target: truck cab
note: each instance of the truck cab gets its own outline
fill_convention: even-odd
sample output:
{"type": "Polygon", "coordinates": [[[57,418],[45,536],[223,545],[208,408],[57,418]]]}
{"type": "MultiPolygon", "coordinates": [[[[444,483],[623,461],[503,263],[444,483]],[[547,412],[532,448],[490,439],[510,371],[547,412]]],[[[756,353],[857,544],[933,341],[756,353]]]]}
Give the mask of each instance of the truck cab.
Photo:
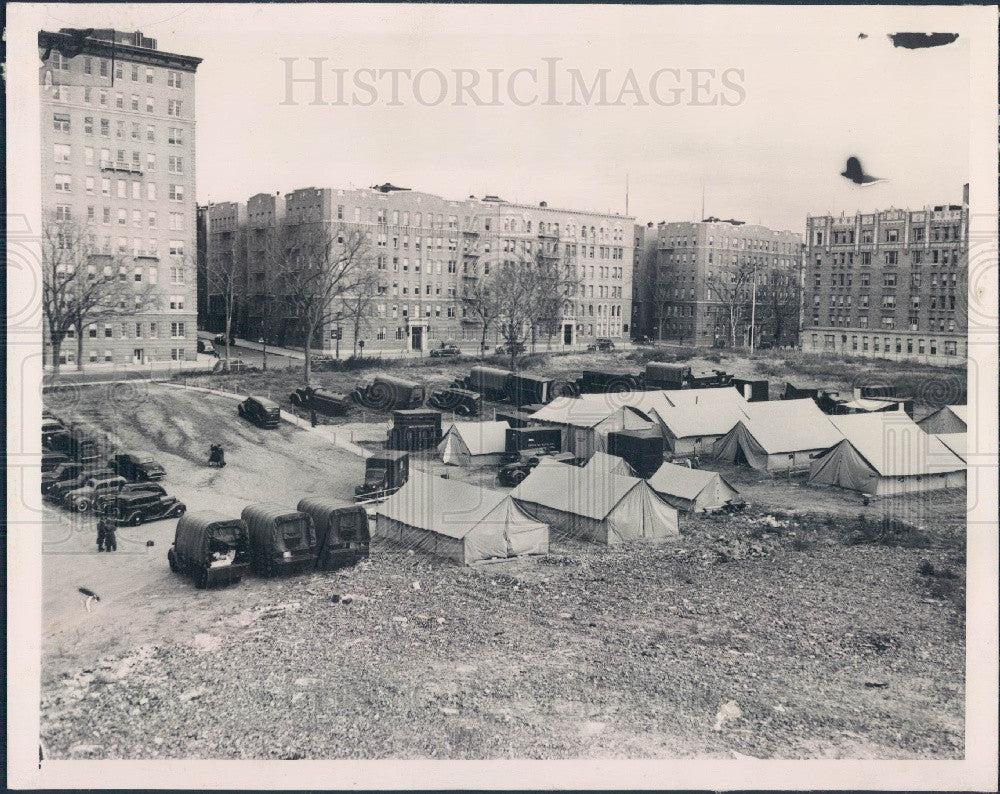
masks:
{"type": "Polygon", "coordinates": [[[409,453],[400,451],[388,451],[374,454],[366,460],[364,484],[355,487],[355,501],[358,502],[386,497],[398,491],[407,481],[409,472],[409,453]]]}

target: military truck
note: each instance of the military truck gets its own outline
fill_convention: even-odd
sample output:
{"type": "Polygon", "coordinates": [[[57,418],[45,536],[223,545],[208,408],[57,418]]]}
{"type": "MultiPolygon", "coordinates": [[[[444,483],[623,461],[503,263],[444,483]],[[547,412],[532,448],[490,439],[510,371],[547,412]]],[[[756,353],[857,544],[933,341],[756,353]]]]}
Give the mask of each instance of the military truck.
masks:
{"type": "Polygon", "coordinates": [[[419,408],[393,411],[393,426],[388,433],[387,449],[413,452],[434,448],[440,443],[442,436],[442,412],[432,409],[419,408]]]}
{"type": "Polygon", "coordinates": [[[172,572],[193,577],[197,588],[205,588],[217,584],[239,582],[243,574],[250,570],[250,547],[248,527],[243,520],[212,511],[200,511],[183,515],[177,524],[173,546],[167,552],[169,566],[172,572]]]}
{"type": "Polygon", "coordinates": [[[732,385],[733,376],[720,370],[714,370],[710,372],[694,372],[690,366],[686,365],[657,362],[648,362],[646,368],[642,383],[644,390],[673,390],[693,388],[703,388],[726,387],[732,385]]]}
{"type": "Polygon", "coordinates": [[[596,370],[584,370],[581,377],[575,381],[577,394],[626,393],[642,390],[642,376],[637,374],[620,373],[596,370]]]}
{"type": "Polygon", "coordinates": [[[304,386],[296,389],[289,397],[291,403],[297,407],[313,410],[331,416],[343,416],[348,412],[349,400],[346,395],[319,388],[314,388],[310,386],[304,386]]]}
{"type": "Polygon", "coordinates": [[[345,503],[338,500],[319,497],[301,499],[296,507],[299,511],[310,515],[315,529],[318,553],[316,565],[317,570],[333,570],[355,564],[369,556],[370,536],[368,514],[363,506],[345,503]]]}
{"type": "Polygon", "coordinates": [[[374,454],[366,459],[364,484],[355,487],[355,501],[360,502],[385,498],[399,490],[408,481],[409,467],[409,453],[401,451],[388,451],[374,454]]]}
{"type": "Polygon", "coordinates": [[[458,378],[452,383],[453,387],[469,390],[481,394],[485,399],[500,402],[507,402],[517,406],[534,403],[547,404],[555,397],[564,394],[572,394],[575,389],[573,385],[550,378],[516,373],[500,368],[485,366],[473,366],[468,376],[458,378]]]}
{"type": "Polygon", "coordinates": [[[435,408],[444,411],[450,411],[459,416],[474,416],[479,415],[482,409],[482,398],[479,393],[467,389],[455,387],[449,387],[444,389],[433,391],[426,402],[435,408]]]}
{"type": "Polygon", "coordinates": [[[386,410],[397,410],[409,408],[417,408],[423,404],[425,397],[424,387],[415,382],[391,375],[378,374],[369,385],[355,389],[350,396],[352,400],[368,408],[386,410]]]}
{"type": "Polygon", "coordinates": [[[241,517],[248,527],[250,542],[250,561],[252,570],[260,576],[272,577],[282,573],[297,573],[314,568],[317,555],[315,529],[311,518],[308,514],[273,503],[256,503],[244,507],[241,517]]]}

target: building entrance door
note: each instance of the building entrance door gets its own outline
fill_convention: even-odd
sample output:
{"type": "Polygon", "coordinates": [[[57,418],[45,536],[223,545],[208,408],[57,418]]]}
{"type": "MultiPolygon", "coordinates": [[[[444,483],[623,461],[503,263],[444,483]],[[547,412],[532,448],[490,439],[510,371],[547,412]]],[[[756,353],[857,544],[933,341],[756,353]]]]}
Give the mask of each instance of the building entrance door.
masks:
{"type": "Polygon", "coordinates": [[[133,364],[140,364],[144,363],[144,350],[138,348],[133,350],[133,364]]]}
{"type": "Polygon", "coordinates": [[[573,335],[574,327],[573,323],[565,323],[563,327],[563,345],[573,345],[573,335]]]}
{"type": "Polygon", "coordinates": [[[423,335],[424,328],[421,326],[411,326],[411,349],[417,351],[422,351],[423,347],[424,333],[423,335]]]}

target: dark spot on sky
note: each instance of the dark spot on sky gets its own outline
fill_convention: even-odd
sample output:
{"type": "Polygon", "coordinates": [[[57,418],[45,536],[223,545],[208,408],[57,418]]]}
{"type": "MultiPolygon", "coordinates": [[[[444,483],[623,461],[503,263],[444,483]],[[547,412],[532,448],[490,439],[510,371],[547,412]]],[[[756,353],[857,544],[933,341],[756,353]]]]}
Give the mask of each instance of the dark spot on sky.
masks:
{"type": "Polygon", "coordinates": [[[915,49],[935,47],[951,44],[960,36],[956,33],[924,33],[902,32],[888,35],[894,46],[909,49],[915,49]]]}
{"type": "Polygon", "coordinates": [[[845,170],[840,175],[859,185],[863,186],[883,181],[879,178],[865,173],[859,160],[856,156],[852,156],[847,159],[845,170]]]}

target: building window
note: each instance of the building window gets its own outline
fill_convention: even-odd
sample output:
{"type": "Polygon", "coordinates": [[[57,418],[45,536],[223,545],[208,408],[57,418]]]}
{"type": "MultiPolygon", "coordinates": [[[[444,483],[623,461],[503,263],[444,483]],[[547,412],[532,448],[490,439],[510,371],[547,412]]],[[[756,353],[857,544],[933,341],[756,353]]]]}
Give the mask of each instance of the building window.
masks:
{"type": "Polygon", "coordinates": [[[147,189],[147,199],[152,201],[156,200],[156,183],[147,183],[146,187],[147,189]]]}
{"type": "Polygon", "coordinates": [[[168,170],[172,173],[183,173],[183,166],[182,157],[178,156],[168,156],[168,170]]]}
{"type": "Polygon", "coordinates": [[[182,88],[182,75],[179,71],[167,70],[167,86],[175,88],[182,88]]]}
{"type": "Polygon", "coordinates": [[[181,110],[182,104],[181,100],[176,100],[172,99],[168,100],[167,115],[177,117],[181,116],[181,110]]]}
{"type": "Polygon", "coordinates": [[[58,192],[71,192],[71,176],[67,174],[54,174],[54,189],[58,192]]]}
{"type": "Polygon", "coordinates": [[[173,322],[171,325],[171,338],[177,339],[178,338],[185,338],[185,322],[173,322]]]}
{"type": "Polygon", "coordinates": [[[183,185],[179,185],[171,184],[169,187],[169,200],[177,202],[182,202],[184,199],[184,189],[183,185]]]}
{"type": "Polygon", "coordinates": [[[174,145],[183,145],[183,130],[180,128],[174,128],[172,127],[168,129],[168,143],[174,145]]]}
{"type": "Polygon", "coordinates": [[[57,132],[61,132],[70,133],[70,116],[67,114],[53,114],[53,120],[54,130],[57,132]]]}
{"type": "Polygon", "coordinates": [[[169,302],[169,306],[170,310],[179,311],[184,309],[184,295],[171,295],[169,302]]]}

